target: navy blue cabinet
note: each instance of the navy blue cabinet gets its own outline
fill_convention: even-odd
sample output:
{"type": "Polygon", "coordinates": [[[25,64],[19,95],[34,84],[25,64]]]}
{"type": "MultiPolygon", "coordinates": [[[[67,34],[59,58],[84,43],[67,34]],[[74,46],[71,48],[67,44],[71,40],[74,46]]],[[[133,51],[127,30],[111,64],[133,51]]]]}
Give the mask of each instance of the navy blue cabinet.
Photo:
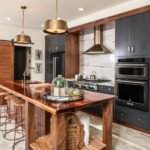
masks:
{"type": "Polygon", "coordinates": [[[66,36],[64,35],[57,35],[52,37],[46,38],[46,51],[50,52],[51,53],[64,52],[65,50],[65,46],[66,36]]]}
{"type": "Polygon", "coordinates": [[[150,54],[149,49],[150,51],[150,12],[145,12],[147,13],[143,13],[136,15],[120,19],[116,21],[116,56],[145,56],[150,54]]]}
{"type": "MultiPolygon", "coordinates": [[[[114,93],[114,87],[113,86],[99,85],[98,88],[98,92],[101,93],[113,95],[114,93]]],[[[102,115],[102,107],[103,109],[102,105],[104,104],[99,104],[95,105],[91,107],[85,108],[85,110],[94,114],[98,115],[102,115]]]]}
{"type": "Polygon", "coordinates": [[[135,126],[137,126],[145,129],[150,130],[150,117],[149,113],[145,112],[140,112],[142,111],[135,110],[131,108],[126,107],[118,105],[116,105],[115,108],[115,120],[123,122],[134,125],[135,126]]]}

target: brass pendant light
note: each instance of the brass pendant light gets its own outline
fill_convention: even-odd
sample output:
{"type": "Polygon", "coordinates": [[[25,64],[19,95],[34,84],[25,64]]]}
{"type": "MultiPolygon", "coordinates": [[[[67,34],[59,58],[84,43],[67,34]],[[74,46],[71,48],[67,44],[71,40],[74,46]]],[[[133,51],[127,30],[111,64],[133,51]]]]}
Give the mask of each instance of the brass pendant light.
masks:
{"type": "Polygon", "coordinates": [[[23,11],[22,24],[22,33],[16,36],[15,44],[16,43],[21,44],[27,44],[31,43],[31,39],[30,36],[24,34],[24,10],[28,7],[24,6],[21,6],[21,8],[23,11]]]}
{"type": "Polygon", "coordinates": [[[43,32],[53,34],[63,34],[67,32],[68,28],[66,21],[59,19],[58,18],[58,5],[57,0],[56,1],[56,19],[48,20],[45,22],[45,24],[43,32]]]}

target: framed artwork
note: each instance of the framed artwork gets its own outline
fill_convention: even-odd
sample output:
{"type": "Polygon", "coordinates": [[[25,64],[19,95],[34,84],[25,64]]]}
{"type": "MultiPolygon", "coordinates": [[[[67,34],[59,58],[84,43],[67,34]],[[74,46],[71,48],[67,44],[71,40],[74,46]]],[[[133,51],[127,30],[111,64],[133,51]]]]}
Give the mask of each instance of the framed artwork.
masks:
{"type": "Polygon", "coordinates": [[[35,63],[35,72],[38,73],[42,73],[42,63],[35,63]]]}
{"type": "Polygon", "coordinates": [[[35,50],[35,60],[42,60],[43,54],[42,55],[42,50],[35,50]]]}

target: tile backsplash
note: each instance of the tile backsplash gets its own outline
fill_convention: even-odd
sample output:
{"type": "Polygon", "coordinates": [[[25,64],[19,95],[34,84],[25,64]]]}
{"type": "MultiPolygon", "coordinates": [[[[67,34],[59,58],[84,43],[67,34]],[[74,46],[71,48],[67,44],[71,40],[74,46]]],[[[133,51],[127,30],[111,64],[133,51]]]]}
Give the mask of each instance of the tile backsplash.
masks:
{"type": "Polygon", "coordinates": [[[81,53],[85,51],[92,46],[93,46],[94,42],[94,30],[92,29],[90,29],[90,32],[88,29],[87,34],[85,30],[85,34],[80,36],[80,69],[80,73],[83,74],[89,75],[93,73],[91,72],[94,71],[96,72],[96,77],[102,79],[108,79],[114,82],[115,68],[115,29],[107,30],[103,31],[103,44],[113,53],[108,54],[104,54],[90,55],[81,54],[81,53]]]}

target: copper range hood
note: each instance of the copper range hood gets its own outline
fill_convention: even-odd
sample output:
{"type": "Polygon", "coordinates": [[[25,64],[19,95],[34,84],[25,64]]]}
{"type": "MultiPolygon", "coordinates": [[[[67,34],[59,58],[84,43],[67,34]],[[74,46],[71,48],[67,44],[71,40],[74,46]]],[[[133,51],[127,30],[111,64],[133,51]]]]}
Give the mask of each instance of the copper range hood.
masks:
{"type": "Polygon", "coordinates": [[[94,26],[94,45],[90,48],[81,54],[89,54],[94,55],[98,54],[111,53],[111,51],[104,46],[103,43],[103,33],[100,28],[100,26],[96,26],[95,28],[94,26]]]}

